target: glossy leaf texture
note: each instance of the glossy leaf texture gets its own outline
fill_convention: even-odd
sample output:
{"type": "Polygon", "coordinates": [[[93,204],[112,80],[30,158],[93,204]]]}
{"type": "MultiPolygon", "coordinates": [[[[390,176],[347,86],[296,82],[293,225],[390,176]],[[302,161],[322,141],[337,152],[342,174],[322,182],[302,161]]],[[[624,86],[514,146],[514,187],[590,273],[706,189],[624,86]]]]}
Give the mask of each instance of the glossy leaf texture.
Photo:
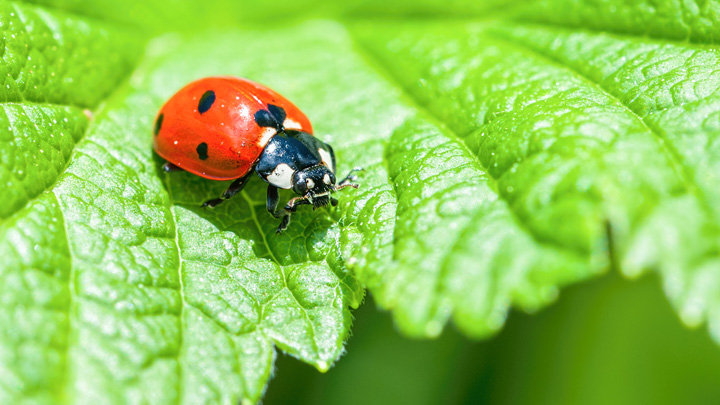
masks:
{"type": "MultiPolygon", "coordinates": [[[[651,269],[662,274],[666,292],[687,325],[698,325],[708,320],[714,337],[720,339],[720,318],[718,302],[720,267],[717,178],[718,92],[717,51],[711,47],[592,32],[575,32],[564,28],[497,22],[459,24],[452,27],[408,24],[402,29],[360,25],[357,29],[363,43],[391,75],[409,91],[420,106],[445,123],[487,175],[487,184],[533,241],[575,254],[590,268],[614,266],[631,277],[651,269]]],[[[444,250],[448,271],[437,273],[433,287],[418,295],[427,297],[431,290],[448,302],[445,310],[438,304],[409,326],[435,321],[433,311],[460,314],[468,306],[450,304],[463,298],[481,301],[494,296],[484,292],[448,293],[443,286],[453,282],[452,271],[468,275],[452,259],[458,255],[452,242],[439,247],[435,241],[433,251],[444,250]]],[[[402,301],[407,292],[397,288],[382,297],[401,314],[418,308],[402,301]]],[[[529,261],[528,248],[514,250],[506,245],[508,259],[529,261]]],[[[421,172],[440,165],[419,160],[405,168],[410,172],[421,172]]],[[[422,222],[435,221],[453,210],[437,210],[418,219],[422,222]]],[[[474,243],[475,260],[463,263],[472,270],[486,253],[474,243]]],[[[497,225],[493,220],[473,222],[468,228],[486,229],[497,225]]],[[[395,267],[397,277],[416,272],[416,266],[395,267]]],[[[419,188],[407,199],[418,202],[428,193],[419,188]]],[[[507,294],[502,301],[507,304],[524,295],[507,294]]],[[[457,285],[488,285],[477,278],[457,285]]],[[[490,284],[498,288],[509,284],[500,278],[490,284]]],[[[408,233],[412,239],[420,239],[423,232],[408,233]]],[[[396,250],[401,263],[411,261],[396,250]]],[[[462,330],[474,332],[456,319],[462,330]]],[[[387,276],[379,281],[383,289],[387,283],[387,276]]],[[[546,272],[554,267],[542,264],[546,272]]]]}
{"type": "MultiPolygon", "coordinates": [[[[194,41],[194,47],[170,37],[156,41],[160,48],[171,50],[156,57],[149,55],[126,84],[114,83],[116,90],[88,125],[87,114],[67,100],[68,107],[49,105],[45,117],[33,110],[40,107],[27,101],[7,105],[7,114],[15,149],[9,151],[8,173],[20,177],[33,166],[29,182],[16,182],[20,209],[9,213],[2,226],[2,322],[16,327],[3,329],[1,336],[2,403],[33,399],[40,402],[68,401],[78,403],[111,400],[119,402],[227,402],[259,400],[272,371],[276,346],[324,371],[340,356],[350,325],[349,307],[360,303],[364,291],[345,268],[336,243],[338,227],[325,210],[298,217],[291,230],[279,237],[272,232],[277,225],[264,211],[264,192],[258,178],[241,197],[211,212],[200,208],[200,202],[220,193],[227,184],[203,181],[187,174],[165,175],[149,145],[151,122],[161,103],[184,82],[213,72],[218,61],[227,61],[226,73],[252,77],[259,66],[223,50],[237,42],[262,49],[271,40],[280,45],[287,33],[277,33],[260,42],[252,32],[212,36],[222,42],[208,59],[196,56],[208,53],[205,40],[194,41]],[[47,161],[22,156],[19,152],[51,155],[47,161]],[[45,182],[49,191],[43,193],[36,180],[45,182]],[[74,121],[64,118],[73,113],[81,118],[74,121]],[[194,65],[175,61],[196,60],[194,65]]],[[[121,56],[129,62],[138,60],[141,43],[108,47],[108,52],[127,52],[121,56]]],[[[318,27],[297,39],[309,44],[321,36],[318,27]]],[[[115,65],[119,77],[130,74],[128,69],[115,65]]],[[[99,52],[91,57],[112,61],[109,55],[99,52]]],[[[97,91],[110,83],[87,84],[97,91]]],[[[338,46],[332,41],[318,46],[338,46]]]]}
{"type": "Polygon", "coordinates": [[[277,348],[324,371],[340,357],[351,327],[351,309],[360,305],[366,286],[382,307],[391,310],[401,333],[418,337],[436,337],[450,321],[471,338],[486,337],[501,328],[511,306],[531,312],[553,301],[563,285],[588,279],[614,268],[633,278],[649,270],[661,274],[666,293],[687,325],[709,323],[713,337],[720,340],[718,166],[718,78],[713,5],[674,4],[656,8],[641,0],[619,9],[613,1],[439,2],[316,4],[280,2],[270,7],[221,0],[171,7],[165,2],[33,1],[29,4],[0,2],[5,48],[2,67],[6,72],[0,118],[0,179],[9,203],[0,205],[0,321],[0,330],[0,402],[234,403],[259,401],[271,375],[277,348]],[[164,173],[151,145],[154,115],[165,99],[190,80],[209,75],[236,75],[264,83],[286,95],[312,119],[316,134],[335,148],[341,174],[363,165],[360,190],[343,190],[338,209],[300,210],[284,235],[273,233],[278,223],[264,212],[265,185],[255,177],[244,192],[214,210],[201,210],[201,202],[219,195],[227,185],[182,173],[164,173]],[[391,19],[412,12],[420,16],[478,16],[474,20],[391,19]],[[288,18],[281,24],[235,25],[257,17],[288,18]],[[334,17],[337,21],[300,21],[310,16],[334,17]],[[152,37],[153,33],[175,29],[185,31],[152,37]],[[631,21],[646,21],[641,31],[631,21]],[[361,22],[356,17],[383,17],[361,22]]]}

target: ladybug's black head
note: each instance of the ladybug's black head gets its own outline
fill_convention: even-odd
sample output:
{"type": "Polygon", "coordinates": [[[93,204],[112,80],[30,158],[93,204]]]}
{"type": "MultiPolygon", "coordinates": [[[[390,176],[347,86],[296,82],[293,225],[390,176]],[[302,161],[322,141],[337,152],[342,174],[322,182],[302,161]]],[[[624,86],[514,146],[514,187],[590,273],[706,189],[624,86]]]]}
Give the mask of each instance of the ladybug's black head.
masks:
{"type": "Polygon", "coordinates": [[[300,195],[304,196],[315,208],[326,206],[330,203],[331,199],[330,193],[335,190],[336,178],[333,172],[324,164],[320,164],[296,172],[293,177],[292,182],[293,191],[300,195]]]}

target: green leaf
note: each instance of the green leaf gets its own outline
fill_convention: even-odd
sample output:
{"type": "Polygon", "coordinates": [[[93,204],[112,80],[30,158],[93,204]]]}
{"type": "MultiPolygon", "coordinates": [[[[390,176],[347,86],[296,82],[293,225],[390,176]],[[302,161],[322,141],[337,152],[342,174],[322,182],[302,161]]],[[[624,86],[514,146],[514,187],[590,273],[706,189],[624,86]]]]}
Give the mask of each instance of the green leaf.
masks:
{"type": "Polygon", "coordinates": [[[60,12],[51,12],[42,8],[3,1],[0,5],[0,17],[3,23],[4,49],[0,66],[0,75],[3,79],[1,88],[2,102],[26,102],[60,104],[94,108],[116,87],[118,82],[134,67],[142,45],[140,39],[127,30],[114,25],[80,18],[60,12]]]}
{"type": "MultiPolygon", "coordinates": [[[[351,322],[349,307],[360,304],[364,291],[344,266],[336,241],[340,231],[332,212],[323,210],[298,216],[287,233],[275,235],[276,222],[264,212],[264,189],[256,178],[241,196],[215,210],[201,210],[201,202],[219,194],[228,183],[209,182],[187,174],[164,175],[149,145],[153,118],[161,103],[183,83],[217,69],[217,63],[225,64],[226,73],[252,77],[273,76],[289,81],[294,77],[288,66],[280,66],[277,76],[261,68],[270,66],[270,55],[263,65],[224,51],[238,42],[250,53],[271,45],[291,61],[309,53],[322,59],[329,48],[341,57],[348,52],[347,41],[324,39],[327,30],[343,33],[336,25],[320,24],[259,37],[258,32],[229,33],[180,42],[174,37],[161,38],[150,46],[163,52],[147,57],[128,83],[119,87],[91,124],[86,135],[75,148],[69,165],[49,191],[9,217],[3,225],[3,249],[11,260],[3,264],[3,318],[14,324],[30,311],[35,319],[21,330],[10,329],[2,336],[3,360],[0,372],[5,382],[0,397],[6,403],[31,398],[44,402],[63,400],[86,402],[112,397],[121,402],[234,402],[241,398],[254,402],[260,399],[272,370],[276,347],[324,371],[341,355],[351,322]],[[293,43],[287,43],[288,33],[299,34],[293,43]],[[208,41],[219,45],[208,51],[208,41]],[[46,230],[42,224],[57,224],[46,230]]],[[[41,141],[53,133],[48,126],[35,133],[24,131],[23,136],[41,141]]],[[[310,71],[317,60],[306,61],[305,69],[310,71]]]]}
{"type": "Polygon", "coordinates": [[[450,314],[461,329],[474,336],[480,336],[499,329],[504,322],[509,305],[515,301],[527,308],[534,308],[555,298],[557,290],[554,285],[587,277],[590,270],[578,252],[549,244],[538,243],[518,222],[513,213],[495,191],[497,184],[467,149],[454,139],[450,133],[425,120],[418,119],[397,129],[388,143],[387,159],[398,202],[394,240],[395,262],[374,292],[387,305],[393,307],[400,326],[411,334],[435,336],[439,333],[450,314]]]}
{"type": "Polygon", "coordinates": [[[0,206],[0,220],[6,219],[16,212],[54,183],[65,168],[76,142],[82,137],[87,126],[87,119],[78,108],[24,103],[5,103],[0,106],[0,128],[6,129],[0,133],[2,163],[0,167],[0,177],[5,180],[6,196],[5,203],[0,206]]]}
{"type": "MultiPolygon", "coordinates": [[[[667,293],[687,325],[697,325],[707,320],[716,339],[720,339],[720,319],[718,315],[718,253],[720,249],[717,180],[718,88],[720,80],[715,69],[718,52],[712,48],[687,44],[666,44],[653,40],[569,31],[557,28],[502,24],[465,23],[451,27],[427,24],[398,27],[359,26],[358,31],[366,46],[421,105],[437,118],[443,120],[469,151],[470,162],[487,172],[486,184],[536,243],[553,246],[557,250],[585,257],[585,268],[606,267],[605,257],[629,277],[650,269],[662,273],[667,293]]],[[[462,301],[494,300],[495,293],[469,289],[468,285],[501,290],[517,280],[486,280],[494,274],[507,274],[513,267],[499,263],[498,269],[484,265],[488,250],[499,253],[502,249],[479,249],[479,242],[469,244],[473,259],[457,263],[454,258],[460,255],[448,236],[434,232],[426,244],[436,253],[444,252],[447,271],[437,270],[432,282],[416,296],[436,296],[436,301],[405,328],[426,324],[434,331],[435,312],[452,314],[461,329],[475,333],[464,321],[475,313],[462,301]],[[477,268],[482,269],[473,280],[454,279],[453,271],[466,276],[477,268]],[[456,291],[448,290],[447,285],[462,286],[456,291]]],[[[402,327],[405,312],[418,311],[416,301],[404,299],[419,284],[407,281],[403,287],[386,291],[390,276],[379,280],[384,305],[395,307],[402,327]]],[[[406,176],[443,166],[440,162],[411,159],[393,180],[405,189],[408,185],[406,176]]],[[[411,213],[417,223],[435,223],[453,209],[435,209],[411,213]]],[[[497,219],[480,219],[458,229],[468,234],[498,226],[497,219]]],[[[533,262],[527,248],[516,249],[503,243],[504,257],[533,262]]],[[[425,181],[409,200],[433,195],[439,205],[442,195],[425,181]]],[[[405,280],[418,270],[416,264],[383,271],[405,280]]],[[[523,307],[527,292],[512,292],[502,297],[505,304],[515,301],[523,307]]],[[[567,269],[553,274],[554,265],[539,266],[553,278],[567,274],[567,269]]],[[[531,271],[519,279],[522,283],[536,278],[531,271]]],[[[490,200],[476,192],[465,199],[490,200]]],[[[425,232],[408,233],[413,240],[422,239],[425,232]]],[[[412,262],[396,250],[401,262],[412,262]]],[[[409,257],[421,250],[411,245],[409,257]]],[[[451,190],[453,181],[441,184],[451,190]]]]}
{"type": "Polygon", "coordinates": [[[351,310],[361,303],[366,285],[381,306],[391,310],[401,332],[415,337],[437,336],[450,320],[469,337],[485,337],[501,328],[511,306],[532,312],[553,301],[563,285],[591,278],[613,267],[632,278],[650,270],[660,273],[668,296],[687,325],[709,322],[713,335],[720,340],[718,285],[720,243],[718,175],[718,51],[700,42],[713,40],[712,7],[706,6],[688,26],[678,15],[693,6],[662,8],[668,23],[655,23],[640,3],[620,11],[601,2],[588,5],[563,0],[529,2],[509,9],[465,2],[384,5],[377,2],[335,4],[279,3],[271,7],[222,0],[171,7],[165,2],[35,1],[39,6],[0,2],[6,49],[2,65],[7,71],[0,126],[0,184],[5,183],[10,202],[0,209],[0,324],[14,326],[0,329],[0,402],[258,402],[270,377],[277,348],[325,372],[339,358],[350,332],[351,310]],[[163,101],[190,80],[209,75],[237,75],[265,83],[289,97],[312,119],[317,135],[334,146],[341,174],[362,165],[361,189],[342,192],[338,209],[298,212],[286,234],[275,235],[276,221],[264,212],[264,184],[255,177],[241,194],[213,210],[200,209],[201,202],[219,195],[228,185],[184,173],[165,174],[151,147],[153,118],[163,101]],[[403,15],[410,11],[417,15],[496,12],[544,22],[589,26],[614,31],[615,35],[508,21],[317,21],[231,26],[236,21],[267,17],[403,15]],[[696,44],[628,36],[640,32],[668,38],[690,37],[696,44]],[[179,29],[189,33],[155,37],[146,45],[142,33],[179,29]],[[648,22],[646,32],[628,28],[632,15],[648,22]],[[555,15],[550,11],[560,3],[574,5],[555,15]]]}
{"type": "Polygon", "coordinates": [[[593,0],[534,0],[516,9],[516,16],[526,20],[561,26],[570,26],[582,29],[596,29],[636,35],[705,43],[716,43],[720,38],[720,5],[715,1],[699,2],[657,1],[645,0],[621,1],[593,0]]]}
{"type": "Polygon", "coordinates": [[[60,13],[50,14],[44,9],[4,2],[0,6],[0,18],[4,27],[4,50],[0,64],[0,76],[4,77],[0,89],[0,98],[3,102],[0,123],[2,144],[0,148],[0,175],[6,188],[8,202],[0,207],[0,221],[7,218],[48,187],[53,184],[66,165],[74,146],[83,135],[87,126],[87,117],[83,114],[82,107],[95,107],[117,84],[135,63],[141,45],[137,38],[110,25],[100,25],[60,13]]]}
{"type": "Polygon", "coordinates": [[[0,167],[6,198],[0,212],[0,312],[0,343],[0,402],[14,403],[20,400],[50,402],[64,398],[68,371],[67,351],[71,321],[72,289],[72,261],[62,212],[55,195],[44,190],[52,188],[65,169],[75,145],[83,136],[88,125],[88,118],[81,108],[97,106],[128,72],[137,60],[142,44],[134,35],[107,24],[102,25],[60,13],[51,13],[39,8],[2,2],[0,6],[0,19],[4,28],[3,85],[0,89],[2,96],[0,167]]]}
{"type": "Polygon", "coordinates": [[[270,3],[262,2],[227,0],[207,0],[200,2],[193,0],[151,0],[147,1],[131,0],[124,1],[104,0],[25,0],[25,1],[68,11],[90,17],[136,27],[145,32],[152,33],[160,33],[168,31],[196,32],[223,27],[232,27],[252,25],[262,27],[279,27],[283,24],[311,18],[332,18],[341,20],[345,18],[382,17],[401,18],[407,16],[419,16],[436,18],[475,15],[483,15],[490,10],[502,9],[512,4],[502,0],[487,0],[479,2],[470,0],[458,0],[448,3],[440,3],[436,0],[401,0],[390,3],[380,0],[347,0],[340,2],[333,0],[276,0],[270,3]]]}

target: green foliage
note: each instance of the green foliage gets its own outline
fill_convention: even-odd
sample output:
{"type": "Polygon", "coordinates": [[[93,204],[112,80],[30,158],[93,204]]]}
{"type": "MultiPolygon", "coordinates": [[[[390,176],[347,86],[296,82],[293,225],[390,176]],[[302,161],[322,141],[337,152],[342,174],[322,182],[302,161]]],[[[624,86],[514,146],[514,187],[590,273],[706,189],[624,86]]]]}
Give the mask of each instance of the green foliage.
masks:
{"type": "MultiPolygon", "coordinates": [[[[648,269],[662,273],[667,293],[687,324],[696,325],[708,320],[715,337],[720,339],[720,320],[717,307],[720,236],[717,182],[719,170],[717,141],[720,78],[715,68],[719,54],[715,49],[594,33],[575,33],[555,28],[497,24],[468,23],[449,28],[445,26],[411,25],[404,28],[359,27],[363,41],[425,108],[448,125],[476,157],[478,166],[486,168],[497,195],[537,241],[584,256],[589,267],[607,256],[623,272],[633,277],[648,269]]],[[[508,257],[528,259],[527,249],[509,250],[508,257]]],[[[482,229],[494,225],[493,221],[479,221],[471,225],[482,229]]],[[[474,250],[476,261],[488,255],[482,250],[474,250]]],[[[458,254],[448,247],[449,257],[458,254]]],[[[554,267],[543,264],[545,272],[554,267]]],[[[485,295],[474,293],[474,300],[485,295]]]]}
{"type": "Polygon", "coordinates": [[[515,0],[511,2],[500,0],[485,0],[480,2],[471,0],[454,0],[440,4],[437,0],[403,0],[390,2],[381,0],[346,0],[341,2],[334,0],[278,0],[271,2],[224,0],[153,0],[149,1],[133,0],[124,1],[106,0],[24,0],[26,1],[98,19],[108,20],[136,27],[147,33],[159,33],[171,30],[178,30],[183,32],[252,25],[267,27],[280,27],[288,22],[317,18],[331,18],[335,19],[373,17],[428,17],[432,18],[466,16],[470,14],[480,16],[489,11],[495,12],[499,9],[515,3],[522,3],[526,0],[515,0]]]}
{"type": "Polygon", "coordinates": [[[528,21],[533,21],[560,26],[570,26],[583,29],[593,29],[611,31],[640,36],[646,36],[710,44],[715,43],[720,39],[720,3],[714,0],[697,2],[692,1],[612,0],[534,0],[517,9],[519,18],[528,21]]]}
{"type": "Polygon", "coordinates": [[[696,10],[688,5],[657,8],[663,22],[653,22],[643,1],[621,9],[606,2],[536,1],[495,9],[492,2],[467,8],[468,2],[379,5],[375,2],[323,3],[308,8],[302,2],[266,8],[244,2],[100,2],[35,0],[36,6],[0,1],[5,47],[2,68],[7,70],[0,121],[0,174],[9,202],[0,208],[0,324],[14,327],[0,329],[0,402],[212,402],[259,401],[271,374],[277,347],[324,372],[337,360],[350,333],[351,309],[360,305],[366,285],[381,306],[392,311],[400,331],[418,337],[438,336],[450,319],[469,337],[484,337],[501,329],[511,306],[533,311],[554,300],[561,285],[586,279],[613,267],[632,277],[649,270],[661,273],[667,294],[687,325],[709,322],[714,337],[720,339],[718,295],[720,267],[718,100],[718,51],[709,46],[622,35],[642,33],[701,42],[714,40],[713,5],[696,10]],[[263,183],[255,178],[241,195],[211,211],[198,207],[228,186],[184,173],[164,174],[150,144],[152,121],[162,102],[188,81],[208,75],[245,76],[280,90],[311,116],[317,134],[336,148],[340,174],[363,165],[362,189],[343,192],[338,209],[302,210],[284,235],[275,235],[276,222],[265,213],[263,183]],[[391,21],[353,22],[311,21],[238,28],[233,23],[273,16],[427,15],[433,10],[455,16],[461,9],[485,17],[490,9],[515,18],[473,22],[391,21]],[[606,29],[610,34],[519,22],[527,20],[606,29]],[[649,21],[644,32],[628,27],[629,15],[649,21]],[[146,33],[190,27],[194,33],[152,36],[146,33]],[[559,3],[568,4],[563,14],[549,12],[559,3]]]}

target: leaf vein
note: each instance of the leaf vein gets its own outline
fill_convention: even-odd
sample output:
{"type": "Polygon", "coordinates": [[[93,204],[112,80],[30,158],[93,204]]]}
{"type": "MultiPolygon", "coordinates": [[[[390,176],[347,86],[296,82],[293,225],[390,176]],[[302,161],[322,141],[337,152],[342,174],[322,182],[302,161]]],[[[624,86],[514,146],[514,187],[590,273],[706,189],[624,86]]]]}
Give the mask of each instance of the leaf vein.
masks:
{"type": "MultiPolygon", "coordinates": [[[[351,35],[354,41],[358,54],[366,61],[368,65],[375,68],[381,76],[387,78],[396,86],[403,90],[404,97],[408,102],[412,103],[413,107],[419,111],[439,122],[444,122],[441,118],[428,109],[411,91],[408,91],[389,70],[385,68],[380,58],[375,58],[371,52],[351,35]]],[[[550,239],[543,239],[530,228],[522,219],[518,214],[513,206],[502,193],[497,192],[498,197],[504,202],[518,227],[526,233],[537,243],[543,246],[547,246],[569,252],[577,253],[577,250],[550,239]]],[[[488,174],[487,179],[490,187],[495,190],[498,190],[498,179],[490,175],[490,173],[479,160],[476,154],[472,152],[462,138],[453,130],[443,124],[444,132],[450,135],[450,139],[457,142],[469,155],[474,157],[479,169],[488,174]]],[[[353,30],[348,30],[351,34],[353,30]]]]}
{"type": "MultiPolygon", "coordinates": [[[[74,264],[76,259],[68,237],[69,232],[62,208],[57,210],[60,214],[65,238],[68,245],[68,251],[70,259],[70,273],[68,277],[68,285],[69,297],[68,310],[67,339],[66,337],[67,346],[65,349],[65,371],[62,376],[64,380],[62,386],[65,393],[65,397],[70,398],[73,396],[68,393],[70,390],[69,386],[71,373],[70,354],[72,345],[73,317],[73,313],[76,312],[76,308],[79,297],[75,287],[76,270],[74,264]]],[[[61,208],[58,197],[53,193],[52,197],[58,205],[61,208]]]]}
{"type": "Polygon", "coordinates": [[[695,195],[702,203],[705,208],[708,209],[708,202],[705,195],[698,187],[693,178],[692,170],[686,165],[682,156],[669,140],[651,123],[647,121],[628,105],[620,98],[602,86],[602,84],[594,81],[589,77],[556,59],[549,55],[546,55],[509,38],[495,34],[492,36],[524,53],[550,64],[560,67],[571,73],[592,87],[597,89],[609,97],[621,106],[651,133],[656,141],[667,157],[674,171],[677,173],[688,192],[695,195]]]}
{"type": "Polygon", "coordinates": [[[180,286],[179,292],[181,297],[182,302],[181,311],[179,315],[179,333],[178,352],[176,356],[178,364],[178,385],[177,389],[178,397],[178,404],[182,403],[182,396],[184,391],[182,388],[182,380],[183,368],[180,359],[184,337],[184,322],[185,308],[188,304],[186,300],[184,286],[182,270],[183,264],[183,260],[180,248],[179,241],[178,223],[173,201],[172,189],[169,183],[169,177],[167,173],[165,173],[165,181],[168,194],[169,204],[168,208],[170,211],[173,222],[174,236],[174,243],[177,251],[178,263],[177,273],[180,286]]]}
{"type": "MultiPolygon", "coordinates": [[[[70,152],[70,156],[65,163],[64,167],[57,173],[59,173],[55,180],[46,187],[41,192],[34,196],[30,196],[24,188],[23,190],[28,197],[29,197],[25,204],[18,208],[4,219],[0,220],[0,224],[6,223],[16,214],[24,208],[28,206],[45,193],[53,190],[65,172],[66,172],[72,161],[72,157],[78,145],[86,136],[89,130],[86,128],[81,138],[79,138],[77,142],[75,142],[70,152]]],[[[10,174],[17,178],[17,175],[11,170],[10,174]]],[[[52,105],[46,103],[41,104],[52,105]]]]}
{"type": "MultiPolygon", "coordinates": [[[[272,259],[281,272],[285,290],[286,288],[302,311],[305,318],[309,324],[313,346],[316,353],[319,353],[319,346],[317,342],[315,328],[305,308],[300,303],[294,292],[289,287],[287,283],[287,277],[283,267],[277,259],[272,250],[263,231],[255,211],[255,205],[252,200],[248,195],[246,191],[242,191],[241,194],[248,204],[250,209],[251,216],[272,259]]],[[[268,305],[281,294],[282,290],[271,299],[266,302],[262,307],[262,312],[263,314],[267,305],[268,305]]]]}

